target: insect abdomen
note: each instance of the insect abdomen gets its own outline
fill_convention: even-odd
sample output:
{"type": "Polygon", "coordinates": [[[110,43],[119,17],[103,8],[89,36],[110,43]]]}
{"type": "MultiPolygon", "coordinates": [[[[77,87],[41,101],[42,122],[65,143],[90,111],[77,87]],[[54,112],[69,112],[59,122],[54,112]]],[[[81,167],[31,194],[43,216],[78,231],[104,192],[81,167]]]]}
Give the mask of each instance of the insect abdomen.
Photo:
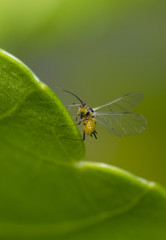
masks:
{"type": "Polygon", "coordinates": [[[95,130],[95,120],[94,119],[90,119],[86,121],[84,126],[84,130],[87,135],[91,135],[95,130]]]}

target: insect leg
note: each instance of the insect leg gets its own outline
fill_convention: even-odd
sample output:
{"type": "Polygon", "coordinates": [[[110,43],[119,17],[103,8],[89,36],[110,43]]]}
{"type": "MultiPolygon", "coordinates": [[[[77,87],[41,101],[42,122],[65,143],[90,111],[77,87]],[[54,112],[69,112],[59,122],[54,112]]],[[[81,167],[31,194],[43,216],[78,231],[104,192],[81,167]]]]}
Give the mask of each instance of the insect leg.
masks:
{"type": "Polygon", "coordinates": [[[92,134],[94,135],[95,139],[97,139],[96,133],[98,132],[94,131],[92,134]]]}
{"type": "Polygon", "coordinates": [[[85,131],[83,131],[83,139],[82,139],[84,142],[85,138],[85,131]]]}
{"type": "Polygon", "coordinates": [[[80,121],[75,125],[80,125],[81,123],[81,121],[80,121]]]}

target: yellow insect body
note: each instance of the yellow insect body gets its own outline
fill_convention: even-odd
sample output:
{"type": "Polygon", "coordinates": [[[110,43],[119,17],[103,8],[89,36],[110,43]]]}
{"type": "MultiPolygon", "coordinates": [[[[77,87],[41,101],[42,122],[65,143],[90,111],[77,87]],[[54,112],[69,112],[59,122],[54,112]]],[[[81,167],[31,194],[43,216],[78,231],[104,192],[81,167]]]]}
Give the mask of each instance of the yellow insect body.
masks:
{"type": "Polygon", "coordinates": [[[95,120],[93,119],[89,119],[87,120],[83,120],[84,128],[85,133],[88,135],[92,135],[93,132],[95,132],[95,120]]]}
{"type": "Polygon", "coordinates": [[[95,125],[96,123],[94,118],[94,114],[92,109],[87,107],[87,105],[85,105],[81,104],[79,109],[78,111],[78,115],[80,115],[80,117],[81,117],[84,130],[84,132],[88,135],[92,136],[92,134],[96,133],[95,129],[95,125]]]}

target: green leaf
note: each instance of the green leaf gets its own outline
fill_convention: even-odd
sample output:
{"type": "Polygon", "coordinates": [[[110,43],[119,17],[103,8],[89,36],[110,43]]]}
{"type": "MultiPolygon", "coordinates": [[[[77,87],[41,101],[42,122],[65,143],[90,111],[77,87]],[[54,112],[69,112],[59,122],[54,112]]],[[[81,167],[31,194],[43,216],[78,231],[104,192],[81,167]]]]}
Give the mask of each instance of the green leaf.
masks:
{"type": "Polygon", "coordinates": [[[63,105],[51,90],[43,83],[22,63],[5,52],[1,51],[0,58],[0,98],[1,102],[0,109],[0,115],[1,125],[0,129],[1,133],[1,146],[3,146],[1,154],[6,158],[6,153],[9,146],[13,149],[8,154],[17,159],[19,154],[23,154],[23,159],[27,154],[31,158],[42,159],[45,161],[54,162],[58,160],[67,161],[78,160],[84,158],[84,144],[80,141],[67,141],[64,137],[81,138],[76,127],[64,127],[63,125],[67,124],[69,125],[74,123],[63,105]]]}
{"type": "Polygon", "coordinates": [[[63,137],[77,138],[81,137],[76,127],[61,127],[65,124],[73,124],[73,121],[63,105],[49,88],[38,80],[36,76],[21,62],[3,51],[0,51],[0,165],[0,239],[61,239],[65,240],[102,239],[121,239],[125,240],[150,239],[164,239],[166,232],[166,190],[154,183],[144,180],[126,172],[106,164],[83,161],[84,155],[84,146],[82,141],[74,141],[63,137]]]}

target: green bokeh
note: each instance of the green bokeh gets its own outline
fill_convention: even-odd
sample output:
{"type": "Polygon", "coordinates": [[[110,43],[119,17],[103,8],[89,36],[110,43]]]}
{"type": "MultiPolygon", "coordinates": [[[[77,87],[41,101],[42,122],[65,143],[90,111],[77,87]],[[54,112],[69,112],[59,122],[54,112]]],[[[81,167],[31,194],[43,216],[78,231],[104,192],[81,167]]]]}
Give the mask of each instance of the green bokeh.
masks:
{"type": "Polygon", "coordinates": [[[166,131],[165,122],[166,115],[165,110],[166,72],[165,64],[166,50],[165,44],[166,40],[166,16],[165,12],[166,2],[161,0],[131,1],[89,0],[51,0],[43,1],[0,0],[1,13],[0,18],[0,47],[15,55],[23,61],[38,75],[41,80],[50,86],[64,103],[70,103],[74,101],[71,97],[57,90],[54,85],[63,87],[74,92],[92,107],[106,102],[132,91],[142,91],[146,98],[136,110],[147,118],[148,123],[147,130],[138,136],[119,138],[112,136],[102,127],[97,126],[98,134],[98,141],[87,137],[87,160],[107,162],[130,171],[142,177],[157,181],[166,186],[165,167],[166,169],[165,138],[166,131]]]}

